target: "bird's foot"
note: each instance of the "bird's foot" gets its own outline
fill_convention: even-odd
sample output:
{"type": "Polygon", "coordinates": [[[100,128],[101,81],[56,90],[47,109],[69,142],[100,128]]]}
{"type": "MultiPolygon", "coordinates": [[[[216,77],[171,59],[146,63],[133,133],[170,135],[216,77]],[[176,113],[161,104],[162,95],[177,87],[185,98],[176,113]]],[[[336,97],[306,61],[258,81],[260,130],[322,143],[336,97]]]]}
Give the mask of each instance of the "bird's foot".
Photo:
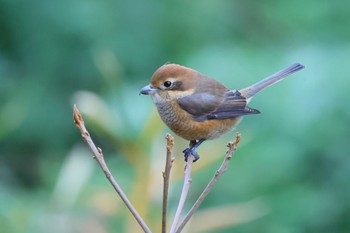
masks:
{"type": "Polygon", "coordinates": [[[197,148],[193,147],[190,147],[188,148],[187,148],[183,151],[185,160],[187,162],[189,156],[192,155],[194,156],[194,158],[193,162],[196,162],[200,157],[198,153],[197,153],[195,149],[197,148]]]}
{"type": "Polygon", "coordinates": [[[198,140],[191,140],[190,143],[190,147],[185,149],[183,152],[184,153],[185,161],[187,162],[189,156],[192,155],[194,156],[194,158],[193,162],[196,162],[200,157],[199,155],[196,151],[196,149],[199,145],[205,141],[205,139],[199,139],[201,140],[196,141],[198,140]]]}

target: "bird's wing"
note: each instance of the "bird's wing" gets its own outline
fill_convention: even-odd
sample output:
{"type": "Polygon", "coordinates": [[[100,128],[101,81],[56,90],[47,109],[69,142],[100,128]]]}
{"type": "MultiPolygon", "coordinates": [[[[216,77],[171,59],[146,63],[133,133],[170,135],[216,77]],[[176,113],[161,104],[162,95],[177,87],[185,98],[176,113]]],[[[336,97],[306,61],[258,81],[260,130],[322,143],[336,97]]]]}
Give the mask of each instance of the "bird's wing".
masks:
{"type": "Polygon", "coordinates": [[[260,113],[257,109],[248,108],[246,98],[241,95],[238,91],[226,91],[223,97],[220,97],[206,93],[196,93],[177,99],[178,103],[181,108],[189,113],[193,116],[194,120],[200,121],[216,119],[227,119],[244,115],[252,114],[256,114],[260,113]]]}

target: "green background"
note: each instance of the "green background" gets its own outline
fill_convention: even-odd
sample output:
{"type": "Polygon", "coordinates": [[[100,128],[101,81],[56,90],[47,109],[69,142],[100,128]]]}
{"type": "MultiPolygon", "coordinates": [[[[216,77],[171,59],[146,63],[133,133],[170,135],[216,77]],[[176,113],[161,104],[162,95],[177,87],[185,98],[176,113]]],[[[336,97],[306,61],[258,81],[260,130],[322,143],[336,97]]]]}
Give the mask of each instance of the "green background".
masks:
{"type": "MultiPolygon", "coordinates": [[[[259,109],[263,114],[245,117],[237,129],[242,135],[242,141],[229,167],[187,227],[185,232],[264,232],[268,233],[321,232],[350,232],[350,128],[349,124],[350,48],[350,2],[337,0],[281,1],[224,0],[164,1],[157,0],[53,1],[36,0],[30,1],[0,0],[0,232],[141,232],[91,156],[72,120],[72,105],[77,104],[97,145],[103,149],[107,163],[120,184],[154,231],[160,231],[162,173],[165,157],[165,134],[170,131],[162,124],[149,97],[138,94],[156,69],[168,61],[188,66],[216,79],[233,89],[243,88],[278,70],[296,62],[304,64],[306,68],[256,96],[249,106],[259,109]]],[[[204,143],[198,151],[202,157],[194,166],[192,185],[185,210],[189,208],[220,164],[226,149],[225,144],[236,136],[234,132],[219,139],[204,143]]],[[[169,222],[175,212],[182,183],[183,160],[181,151],[187,146],[187,142],[175,136],[175,161],[172,175],[169,204],[169,222]]]]}

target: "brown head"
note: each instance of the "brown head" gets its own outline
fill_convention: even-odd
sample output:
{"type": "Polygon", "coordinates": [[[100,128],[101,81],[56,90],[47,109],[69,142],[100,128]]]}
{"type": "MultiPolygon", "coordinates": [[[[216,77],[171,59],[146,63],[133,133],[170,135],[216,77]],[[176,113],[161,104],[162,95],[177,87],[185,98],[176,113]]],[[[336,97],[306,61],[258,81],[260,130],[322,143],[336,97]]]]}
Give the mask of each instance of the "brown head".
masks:
{"type": "Polygon", "coordinates": [[[141,89],[140,94],[151,95],[153,100],[155,103],[177,99],[186,96],[193,94],[195,92],[213,92],[213,91],[222,93],[228,89],[219,83],[215,80],[208,77],[194,70],[180,65],[174,64],[165,64],[156,70],[151,79],[150,84],[141,89]]]}

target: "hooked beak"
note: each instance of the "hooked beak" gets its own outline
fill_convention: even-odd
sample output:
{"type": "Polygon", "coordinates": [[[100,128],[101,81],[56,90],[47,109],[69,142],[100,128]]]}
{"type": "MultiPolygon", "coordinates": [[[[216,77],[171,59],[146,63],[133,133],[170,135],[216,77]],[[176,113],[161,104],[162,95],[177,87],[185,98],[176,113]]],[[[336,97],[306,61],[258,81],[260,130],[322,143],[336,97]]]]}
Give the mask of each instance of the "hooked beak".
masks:
{"type": "Polygon", "coordinates": [[[149,84],[150,85],[147,85],[140,90],[139,95],[148,95],[153,93],[159,90],[159,88],[155,88],[153,87],[149,84]]]}

